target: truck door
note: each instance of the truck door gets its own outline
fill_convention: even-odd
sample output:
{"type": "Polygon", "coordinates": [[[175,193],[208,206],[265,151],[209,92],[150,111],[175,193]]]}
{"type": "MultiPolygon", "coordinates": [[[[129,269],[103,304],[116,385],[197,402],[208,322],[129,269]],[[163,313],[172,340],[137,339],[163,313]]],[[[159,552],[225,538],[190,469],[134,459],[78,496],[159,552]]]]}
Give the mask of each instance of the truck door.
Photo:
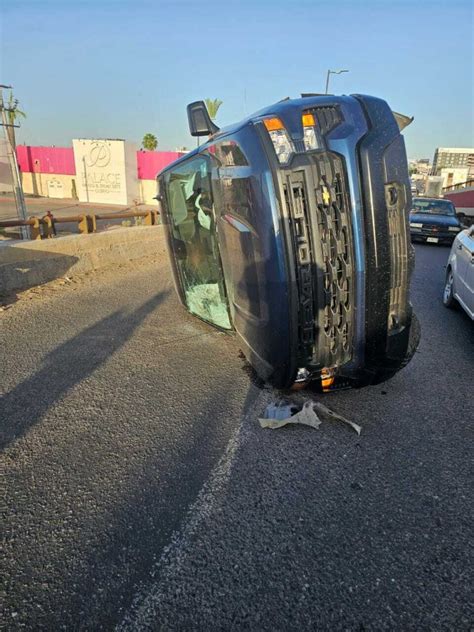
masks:
{"type": "Polygon", "coordinates": [[[205,156],[197,156],[176,166],[174,170],[167,173],[165,177],[166,211],[165,221],[168,226],[168,237],[180,292],[189,311],[204,320],[225,329],[231,328],[223,276],[216,236],[214,205],[210,179],[209,158],[205,156]]]}

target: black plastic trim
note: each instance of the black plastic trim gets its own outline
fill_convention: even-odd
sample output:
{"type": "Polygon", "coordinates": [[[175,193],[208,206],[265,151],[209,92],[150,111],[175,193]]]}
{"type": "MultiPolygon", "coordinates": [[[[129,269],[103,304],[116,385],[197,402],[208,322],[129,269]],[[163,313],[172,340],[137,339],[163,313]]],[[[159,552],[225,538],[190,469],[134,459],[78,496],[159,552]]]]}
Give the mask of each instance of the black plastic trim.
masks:
{"type": "Polygon", "coordinates": [[[375,373],[399,368],[406,357],[409,341],[412,311],[408,298],[409,284],[413,265],[414,251],[409,241],[408,216],[411,199],[409,181],[403,142],[394,116],[387,103],[383,100],[362,95],[353,95],[361,104],[369,125],[369,131],[359,143],[359,152],[362,192],[366,230],[366,369],[375,373]],[[391,320],[391,309],[398,299],[401,318],[396,322],[391,320]],[[391,198],[394,189],[398,196],[396,200],[391,198]],[[398,245],[394,243],[394,237],[399,241],[398,245]]]}

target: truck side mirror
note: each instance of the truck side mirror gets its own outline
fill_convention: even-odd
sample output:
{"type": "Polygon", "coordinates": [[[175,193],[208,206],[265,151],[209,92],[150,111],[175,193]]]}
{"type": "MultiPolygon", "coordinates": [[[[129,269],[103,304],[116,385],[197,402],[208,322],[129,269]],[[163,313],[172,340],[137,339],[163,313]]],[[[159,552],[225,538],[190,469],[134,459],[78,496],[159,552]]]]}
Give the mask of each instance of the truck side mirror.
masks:
{"type": "Polygon", "coordinates": [[[209,136],[220,130],[212,121],[207,110],[205,103],[202,101],[197,101],[189,104],[187,107],[187,111],[190,133],[193,136],[209,136]]]}

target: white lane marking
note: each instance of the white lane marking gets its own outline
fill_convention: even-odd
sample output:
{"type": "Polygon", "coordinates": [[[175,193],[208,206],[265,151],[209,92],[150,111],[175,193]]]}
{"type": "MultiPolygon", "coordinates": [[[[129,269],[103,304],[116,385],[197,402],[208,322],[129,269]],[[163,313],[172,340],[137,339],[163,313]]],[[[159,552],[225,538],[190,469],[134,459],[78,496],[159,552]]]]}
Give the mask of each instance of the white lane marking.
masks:
{"type": "Polygon", "coordinates": [[[224,493],[231,474],[236,455],[250,433],[250,428],[246,421],[251,418],[255,424],[257,405],[261,407],[261,399],[266,393],[251,385],[246,400],[245,411],[239,426],[232,435],[227,445],[225,452],[201,489],[195,501],[191,506],[180,529],[172,534],[171,541],[164,549],[159,560],[154,567],[151,574],[156,580],[152,585],[137,593],[129,610],[116,628],[116,632],[129,632],[147,629],[156,621],[157,606],[163,598],[167,583],[167,578],[171,578],[182,565],[186,559],[189,546],[194,536],[200,529],[200,525],[204,519],[215,513],[224,497],[224,493]]]}

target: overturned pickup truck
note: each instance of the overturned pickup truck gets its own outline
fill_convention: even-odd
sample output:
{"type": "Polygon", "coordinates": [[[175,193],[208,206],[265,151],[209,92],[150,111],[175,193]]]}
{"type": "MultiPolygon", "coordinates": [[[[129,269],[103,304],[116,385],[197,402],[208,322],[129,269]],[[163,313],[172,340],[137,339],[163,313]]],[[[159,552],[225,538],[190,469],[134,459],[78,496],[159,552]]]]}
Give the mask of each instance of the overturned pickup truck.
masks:
{"type": "Polygon", "coordinates": [[[243,352],[260,377],[281,389],[316,381],[324,392],[342,386],[361,386],[389,379],[411,359],[419,341],[419,326],[408,298],[413,259],[408,222],[411,200],[405,148],[400,131],[411,119],[394,113],[383,100],[369,96],[330,96],[304,95],[299,99],[286,99],[264,109],[234,125],[220,129],[211,121],[203,101],[187,106],[191,135],[209,137],[206,143],[170,165],[158,175],[158,197],[177,291],[183,305],[194,315],[219,328],[237,333],[243,352]]]}

